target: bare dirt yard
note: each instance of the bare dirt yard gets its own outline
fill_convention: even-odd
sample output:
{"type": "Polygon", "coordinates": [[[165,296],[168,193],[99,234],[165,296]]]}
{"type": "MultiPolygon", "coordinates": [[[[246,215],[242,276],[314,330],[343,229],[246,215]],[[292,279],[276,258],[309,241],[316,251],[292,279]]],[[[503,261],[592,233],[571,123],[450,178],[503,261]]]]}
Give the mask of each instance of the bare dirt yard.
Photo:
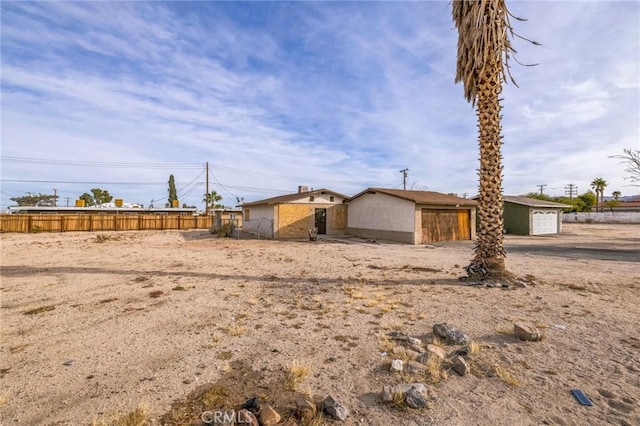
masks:
{"type": "Polygon", "coordinates": [[[344,237],[311,241],[274,241],[218,238],[203,230],[105,233],[1,234],[1,308],[0,423],[4,425],[159,424],[202,424],[202,412],[237,408],[252,396],[273,407],[289,424],[420,425],[640,424],[640,227],[635,225],[565,224],[562,235],[531,237],[506,236],[508,270],[529,278],[527,288],[470,287],[457,279],[472,256],[472,241],[410,246],[344,237]],[[449,354],[461,348],[434,337],[433,324],[449,323],[468,335],[473,342],[465,352],[470,371],[462,377],[452,369],[451,357],[421,367],[412,361],[432,342],[449,354]],[[350,414],[343,423],[319,414],[303,423],[294,414],[296,398],[318,403],[330,394],[346,406],[350,414]],[[385,403],[379,398],[384,385],[424,382],[427,408],[407,408],[401,397],[385,403]],[[512,332],[515,321],[533,322],[545,335],[540,342],[519,341],[512,332]],[[420,339],[415,352],[388,336],[393,332],[420,339]],[[582,389],[594,406],[579,405],[570,390],[582,389]],[[393,372],[389,368],[394,358],[413,366],[411,371],[393,372]]]}

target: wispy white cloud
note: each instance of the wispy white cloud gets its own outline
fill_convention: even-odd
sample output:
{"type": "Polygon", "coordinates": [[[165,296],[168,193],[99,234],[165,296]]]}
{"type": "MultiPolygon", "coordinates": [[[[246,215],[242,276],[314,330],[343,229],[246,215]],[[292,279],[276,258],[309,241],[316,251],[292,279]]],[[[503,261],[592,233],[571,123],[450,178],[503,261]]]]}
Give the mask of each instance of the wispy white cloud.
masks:
{"type": "MultiPolygon", "coordinates": [[[[453,84],[457,35],[451,22],[449,2],[338,3],[154,2],[52,2],[42,3],[2,2],[2,155],[77,160],[210,163],[221,166],[216,175],[222,184],[246,189],[230,191],[249,200],[271,195],[258,189],[294,190],[296,183],[328,187],[351,195],[367,186],[399,186],[402,181],[399,170],[408,166],[411,186],[446,192],[474,193],[477,185],[477,150],[475,113],[462,97],[462,87],[453,84]],[[224,166],[263,174],[234,173],[224,166]]],[[[530,21],[514,23],[521,34],[544,44],[540,48],[516,41],[519,61],[540,63],[535,67],[512,66],[519,88],[510,83],[504,88],[505,192],[515,194],[533,191],[541,182],[560,189],[570,181],[584,188],[597,175],[609,180],[612,190],[623,186],[623,167],[607,157],[638,144],[640,124],[638,3],[632,2],[512,2],[512,11],[530,21]]],[[[166,192],[164,183],[171,170],[91,170],[8,163],[2,167],[2,179],[33,178],[44,180],[162,182],[157,188],[117,188],[125,198],[147,203],[148,192],[166,192]]],[[[49,185],[2,184],[4,193],[50,192],[49,185]]],[[[74,197],[90,188],[68,184],[61,190],[74,197]]],[[[199,170],[175,172],[187,183],[198,175],[199,170]]],[[[197,188],[185,202],[199,205],[203,188],[197,188]]],[[[230,205],[236,200],[219,188],[230,205]]],[[[3,193],[2,205],[10,204],[3,193]]]]}

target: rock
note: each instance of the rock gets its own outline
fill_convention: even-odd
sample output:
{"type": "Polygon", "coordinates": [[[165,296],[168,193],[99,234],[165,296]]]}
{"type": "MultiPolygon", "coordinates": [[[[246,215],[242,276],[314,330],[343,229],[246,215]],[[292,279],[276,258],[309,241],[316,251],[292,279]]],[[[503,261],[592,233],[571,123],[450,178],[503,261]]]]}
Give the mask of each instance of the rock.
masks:
{"type": "Polygon", "coordinates": [[[409,348],[417,352],[422,352],[422,341],[419,339],[414,337],[408,336],[402,333],[395,331],[390,332],[386,335],[394,340],[401,341],[409,348]]]}
{"type": "Polygon", "coordinates": [[[260,402],[258,397],[254,397],[249,399],[241,406],[241,409],[245,409],[255,414],[257,414],[260,410],[260,402]]]}
{"type": "Polygon", "coordinates": [[[540,341],[542,338],[542,334],[538,328],[534,325],[530,323],[524,322],[515,322],[514,325],[514,333],[518,339],[525,341],[540,341]]]}
{"type": "Polygon", "coordinates": [[[394,371],[399,372],[403,371],[403,361],[398,359],[392,360],[390,370],[390,371],[394,371]]]}
{"type": "Polygon", "coordinates": [[[421,374],[426,372],[428,368],[427,367],[427,366],[422,363],[415,361],[408,361],[406,366],[405,369],[406,372],[412,374],[421,374]]]}
{"type": "Polygon", "coordinates": [[[453,368],[460,376],[464,376],[465,375],[470,371],[470,367],[469,365],[462,356],[457,356],[452,359],[453,364],[453,368]]]}
{"type": "Polygon", "coordinates": [[[316,414],[317,409],[315,404],[305,399],[297,399],[296,402],[296,416],[302,420],[311,420],[316,414]]]}
{"type": "Polygon", "coordinates": [[[405,402],[408,407],[413,408],[424,408],[427,406],[427,402],[421,393],[417,390],[415,386],[414,386],[405,393],[405,402]]]}
{"type": "Polygon", "coordinates": [[[442,323],[433,325],[433,334],[446,340],[447,344],[460,345],[465,345],[470,343],[470,338],[459,330],[445,323],[442,323]]]}
{"type": "Polygon", "coordinates": [[[260,426],[260,424],[254,413],[253,413],[247,409],[242,409],[237,412],[237,423],[240,424],[250,426],[260,426]]]}
{"type": "Polygon", "coordinates": [[[383,386],[383,389],[380,395],[380,398],[382,402],[389,402],[393,401],[393,394],[391,391],[392,386],[383,386]]]}
{"type": "Polygon", "coordinates": [[[400,384],[392,386],[384,386],[381,395],[381,399],[386,402],[391,401],[393,394],[398,393],[405,393],[412,388],[415,387],[417,391],[423,394],[427,392],[427,388],[424,384],[420,383],[414,383],[408,384],[400,384]],[[391,399],[385,400],[384,398],[386,397],[391,399]]]}
{"type": "Polygon", "coordinates": [[[262,410],[260,416],[260,424],[263,426],[270,426],[275,425],[279,423],[281,419],[281,417],[270,405],[266,405],[262,410]]]}
{"type": "Polygon", "coordinates": [[[428,344],[426,348],[428,356],[435,356],[441,359],[444,359],[446,355],[445,351],[441,348],[439,346],[431,344],[428,344]]]}
{"type": "Polygon", "coordinates": [[[330,416],[337,420],[345,421],[349,414],[349,410],[341,403],[332,396],[330,395],[324,399],[322,403],[323,411],[330,416]]]}

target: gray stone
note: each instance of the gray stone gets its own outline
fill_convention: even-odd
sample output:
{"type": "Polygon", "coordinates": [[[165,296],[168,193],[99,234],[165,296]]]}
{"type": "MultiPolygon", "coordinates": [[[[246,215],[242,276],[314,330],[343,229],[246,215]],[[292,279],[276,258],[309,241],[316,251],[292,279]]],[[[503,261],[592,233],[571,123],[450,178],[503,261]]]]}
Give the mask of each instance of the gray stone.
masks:
{"type": "Polygon", "coordinates": [[[391,371],[399,372],[403,371],[403,361],[398,359],[392,360],[390,370],[391,371]]]}
{"type": "Polygon", "coordinates": [[[424,408],[427,406],[427,402],[421,393],[417,390],[415,386],[408,390],[405,394],[405,402],[408,407],[413,408],[424,408]]]}
{"type": "Polygon", "coordinates": [[[422,363],[415,361],[408,361],[406,365],[405,370],[407,373],[414,374],[418,374],[425,373],[427,370],[427,366],[422,363]]]}
{"type": "Polygon", "coordinates": [[[345,421],[349,414],[349,410],[340,402],[333,397],[334,396],[329,395],[324,399],[322,403],[323,411],[330,416],[337,420],[345,421]]]}
{"type": "Polygon", "coordinates": [[[427,392],[427,388],[424,384],[420,383],[412,383],[408,384],[406,383],[404,384],[400,384],[392,386],[384,386],[383,388],[382,395],[388,394],[392,395],[399,392],[401,393],[405,393],[409,390],[414,387],[420,392],[423,393],[427,392]]]}
{"type": "Polygon", "coordinates": [[[460,356],[457,356],[452,359],[453,365],[453,370],[461,376],[467,375],[470,370],[470,366],[469,365],[464,358],[460,356]]]}
{"type": "Polygon", "coordinates": [[[540,341],[542,338],[542,334],[538,328],[534,325],[530,323],[524,322],[515,322],[514,325],[514,333],[518,339],[525,341],[540,341]]]}
{"type": "Polygon", "coordinates": [[[447,344],[460,345],[465,345],[470,343],[470,338],[459,330],[452,326],[445,323],[442,323],[433,325],[433,334],[446,340],[447,344]]]}

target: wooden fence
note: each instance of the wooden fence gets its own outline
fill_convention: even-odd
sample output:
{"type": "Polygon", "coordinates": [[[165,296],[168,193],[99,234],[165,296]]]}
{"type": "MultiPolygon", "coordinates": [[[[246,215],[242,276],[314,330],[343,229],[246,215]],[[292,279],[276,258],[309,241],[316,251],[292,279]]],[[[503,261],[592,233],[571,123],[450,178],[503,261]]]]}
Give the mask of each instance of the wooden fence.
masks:
{"type": "Polygon", "coordinates": [[[210,229],[213,222],[213,216],[185,216],[173,215],[139,214],[132,215],[126,214],[83,214],[77,215],[41,214],[2,214],[0,218],[0,232],[19,232],[23,233],[34,232],[98,231],[164,230],[169,229],[210,229]]]}

